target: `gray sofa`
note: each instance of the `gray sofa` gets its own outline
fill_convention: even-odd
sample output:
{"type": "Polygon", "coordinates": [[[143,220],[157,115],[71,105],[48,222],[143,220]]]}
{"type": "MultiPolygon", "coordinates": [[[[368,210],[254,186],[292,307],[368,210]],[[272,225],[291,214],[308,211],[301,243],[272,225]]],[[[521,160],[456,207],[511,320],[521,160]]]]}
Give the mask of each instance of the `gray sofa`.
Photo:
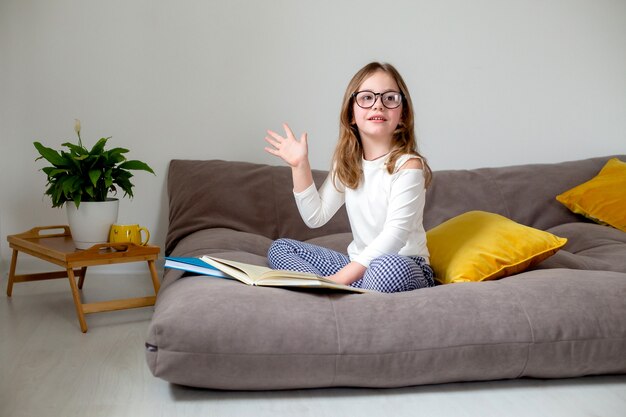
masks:
{"type": "MultiPolygon", "coordinates": [[[[170,382],[189,386],[236,390],[262,390],[343,386],[366,387],[397,387],[424,384],[531,377],[554,378],[626,373],[626,232],[593,223],[573,213],[555,200],[555,196],[595,176],[609,157],[559,163],[436,172],[426,197],[425,224],[427,230],[470,209],[497,213],[515,221],[568,239],[566,246],[545,261],[524,272],[494,281],[449,284],[398,294],[361,294],[252,287],[231,280],[184,275],[179,271],[166,269],[146,341],[147,362],[153,374],[170,382]]],[[[348,221],[344,210],[322,229],[308,229],[301,220],[293,200],[290,169],[242,162],[173,160],[168,170],[169,224],[165,253],[174,256],[210,255],[264,265],[266,252],[273,238],[292,237],[344,251],[350,240],[348,221]]],[[[313,174],[319,185],[327,173],[318,170],[313,174]]]]}

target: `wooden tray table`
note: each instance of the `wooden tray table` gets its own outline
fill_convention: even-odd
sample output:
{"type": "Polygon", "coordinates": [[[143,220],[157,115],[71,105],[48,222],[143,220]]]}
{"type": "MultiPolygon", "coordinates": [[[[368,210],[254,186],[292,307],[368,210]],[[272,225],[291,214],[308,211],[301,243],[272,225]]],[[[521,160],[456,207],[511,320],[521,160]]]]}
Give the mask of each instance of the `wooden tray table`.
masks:
{"type": "Polygon", "coordinates": [[[77,250],[72,239],[69,226],[63,225],[54,226],[36,227],[26,232],[7,236],[12,253],[7,289],[7,296],[11,297],[14,283],[63,278],[68,278],[81,330],[84,334],[88,329],[85,319],[85,314],[150,306],[154,305],[160,285],[155,265],[156,260],[160,251],[160,247],[149,245],[141,246],[130,243],[110,243],[98,244],[86,250],[77,250]],[[149,268],[154,289],[155,295],[151,296],[90,303],[82,303],[79,291],[83,286],[88,266],[105,265],[140,261],[146,261],[149,268]],[[46,272],[30,274],[15,275],[19,251],[62,267],[66,271],[46,272]],[[77,283],[76,277],[80,278],[77,283]]]}

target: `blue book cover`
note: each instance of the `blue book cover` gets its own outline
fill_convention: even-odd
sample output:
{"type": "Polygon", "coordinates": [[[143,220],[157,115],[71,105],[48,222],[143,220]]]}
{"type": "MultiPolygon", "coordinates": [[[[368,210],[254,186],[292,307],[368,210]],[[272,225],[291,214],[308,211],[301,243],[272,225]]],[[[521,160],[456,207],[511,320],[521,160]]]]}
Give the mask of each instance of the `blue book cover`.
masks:
{"type": "Polygon", "coordinates": [[[230,276],[221,271],[198,258],[194,257],[165,257],[165,263],[164,267],[167,268],[176,269],[194,273],[216,277],[233,279],[230,276]]]}

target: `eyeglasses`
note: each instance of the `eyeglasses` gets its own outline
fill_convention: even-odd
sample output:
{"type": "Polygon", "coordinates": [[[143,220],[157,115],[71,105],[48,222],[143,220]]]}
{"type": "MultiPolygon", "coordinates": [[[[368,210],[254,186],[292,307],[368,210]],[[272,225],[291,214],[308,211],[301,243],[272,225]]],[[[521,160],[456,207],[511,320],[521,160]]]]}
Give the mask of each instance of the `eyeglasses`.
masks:
{"type": "Polygon", "coordinates": [[[352,94],[352,96],[359,107],[366,109],[372,108],[380,95],[382,105],[388,109],[393,109],[397,108],[402,104],[403,96],[401,92],[389,91],[382,93],[375,93],[371,91],[359,91],[352,94]]]}

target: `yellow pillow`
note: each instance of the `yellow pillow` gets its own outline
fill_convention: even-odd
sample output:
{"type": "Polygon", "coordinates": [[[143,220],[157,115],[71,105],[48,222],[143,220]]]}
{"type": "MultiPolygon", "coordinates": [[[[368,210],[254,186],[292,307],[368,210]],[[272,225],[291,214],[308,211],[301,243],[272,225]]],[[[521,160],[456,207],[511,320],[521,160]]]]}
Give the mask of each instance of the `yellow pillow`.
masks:
{"type": "Polygon", "coordinates": [[[617,158],[612,158],[607,162],[598,175],[590,180],[571,189],[557,196],[556,199],[575,213],[583,215],[598,223],[610,225],[626,233],[626,163],[621,161],[617,158]]]}
{"type": "Polygon", "coordinates": [[[527,268],[540,262],[557,252],[568,240],[558,237],[547,232],[525,226],[499,215],[482,211],[470,211],[448,220],[427,232],[427,243],[430,254],[430,262],[439,283],[474,282],[496,279],[521,272],[527,268]]]}

